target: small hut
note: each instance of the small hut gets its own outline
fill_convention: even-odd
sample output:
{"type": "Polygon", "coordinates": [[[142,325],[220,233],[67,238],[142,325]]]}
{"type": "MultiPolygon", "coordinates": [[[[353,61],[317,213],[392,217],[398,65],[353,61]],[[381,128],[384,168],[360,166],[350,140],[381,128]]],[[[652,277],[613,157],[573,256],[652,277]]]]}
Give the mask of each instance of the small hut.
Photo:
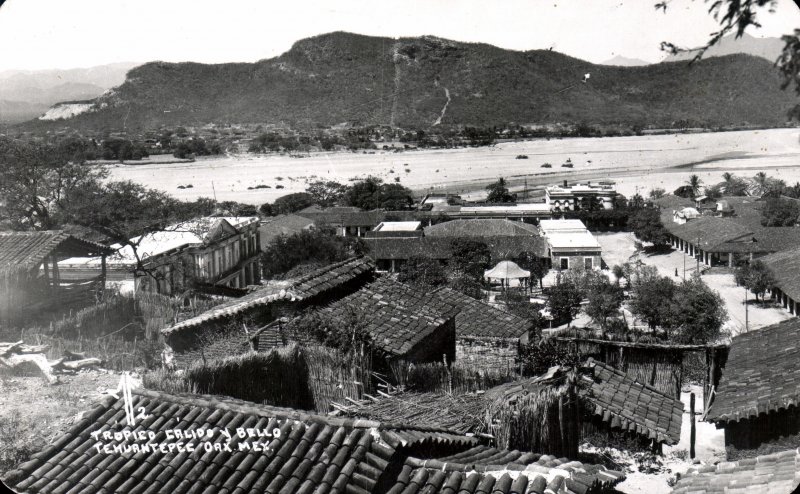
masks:
{"type": "Polygon", "coordinates": [[[24,321],[27,315],[55,312],[67,308],[73,308],[93,302],[102,296],[105,286],[106,258],[112,251],[108,247],[81,239],[62,231],[37,231],[33,232],[0,232],[0,323],[10,326],[24,321]],[[61,277],[58,266],[59,261],[74,256],[101,257],[99,271],[88,278],[61,277]]]}
{"type": "Polygon", "coordinates": [[[519,364],[519,348],[528,342],[533,328],[531,321],[517,316],[500,308],[468,296],[460,292],[445,287],[436,290],[432,293],[460,309],[455,321],[456,329],[456,360],[460,363],[469,365],[477,370],[489,372],[497,372],[505,374],[515,373],[519,364]]]}

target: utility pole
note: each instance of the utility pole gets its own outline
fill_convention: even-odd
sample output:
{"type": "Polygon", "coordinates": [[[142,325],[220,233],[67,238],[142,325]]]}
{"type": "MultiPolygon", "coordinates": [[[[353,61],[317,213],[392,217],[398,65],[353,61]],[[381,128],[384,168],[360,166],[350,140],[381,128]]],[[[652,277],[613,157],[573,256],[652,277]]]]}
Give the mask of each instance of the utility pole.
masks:
{"type": "Polygon", "coordinates": [[[749,332],[749,323],[748,304],[748,299],[747,294],[748,290],[747,287],[744,287],[745,293],[744,303],[745,305],[745,332],[749,332]]]}
{"type": "Polygon", "coordinates": [[[698,235],[694,254],[695,254],[697,262],[697,266],[696,270],[698,275],[700,275],[700,257],[699,250],[700,242],[700,238],[698,235]]]}

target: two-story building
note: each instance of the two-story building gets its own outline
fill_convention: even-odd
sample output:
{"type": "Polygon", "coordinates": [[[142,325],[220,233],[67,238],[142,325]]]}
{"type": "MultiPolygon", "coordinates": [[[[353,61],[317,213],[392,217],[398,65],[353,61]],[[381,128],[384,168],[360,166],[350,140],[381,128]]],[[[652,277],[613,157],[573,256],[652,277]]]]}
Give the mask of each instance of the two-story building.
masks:
{"type": "Polygon", "coordinates": [[[579,183],[571,185],[565,180],[562,185],[547,186],[546,190],[546,203],[553,212],[595,209],[614,209],[614,200],[617,194],[613,182],[579,183]]]}
{"type": "MultiPolygon", "coordinates": [[[[128,246],[112,245],[116,252],[107,259],[108,280],[118,285],[122,291],[145,291],[171,295],[192,288],[214,292],[225,291],[225,288],[242,289],[260,282],[259,254],[260,248],[259,219],[255,217],[205,217],[172,225],[162,230],[131,239],[128,246]]],[[[97,260],[84,258],[70,258],[59,263],[59,268],[66,272],[75,272],[93,267],[97,260]]]]}

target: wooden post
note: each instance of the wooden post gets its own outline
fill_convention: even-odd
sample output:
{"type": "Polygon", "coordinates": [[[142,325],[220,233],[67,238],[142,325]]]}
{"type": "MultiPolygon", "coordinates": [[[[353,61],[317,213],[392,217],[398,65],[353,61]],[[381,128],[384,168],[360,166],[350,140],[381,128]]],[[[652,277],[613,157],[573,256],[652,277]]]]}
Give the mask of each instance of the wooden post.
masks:
{"type": "Polygon", "coordinates": [[[695,414],[695,394],[691,392],[690,397],[690,458],[694,459],[696,455],[695,448],[696,437],[695,414]]]}
{"type": "Polygon", "coordinates": [[[106,256],[104,253],[101,257],[101,278],[100,293],[99,300],[103,301],[106,284],[107,270],[106,260],[106,256]]]}
{"type": "Polygon", "coordinates": [[[58,263],[57,265],[58,260],[56,255],[52,255],[52,264],[53,278],[54,286],[57,287],[60,285],[60,277],[58,269],[58,263]]]}
{"type": "Polygon", "coordinates": [[[713,377],[710,363],[711,359],[710,354],[712,349],[706,348],[705,351],[705,356],[706,372],[704,377],[703,394],[704,401],[703,406],[703,414],[707,413],[706,404],[709,393],[710,388],[713,377]]]}
{"type": "Polygon", "coordinates": [[[560,395],[558,399],[558,414],[560,435],[561,449],[561,454],[566,456],[568,448],[567,446],[566,431],[566,427],[564,419],[563,400],[563,395],[560,395]]]}

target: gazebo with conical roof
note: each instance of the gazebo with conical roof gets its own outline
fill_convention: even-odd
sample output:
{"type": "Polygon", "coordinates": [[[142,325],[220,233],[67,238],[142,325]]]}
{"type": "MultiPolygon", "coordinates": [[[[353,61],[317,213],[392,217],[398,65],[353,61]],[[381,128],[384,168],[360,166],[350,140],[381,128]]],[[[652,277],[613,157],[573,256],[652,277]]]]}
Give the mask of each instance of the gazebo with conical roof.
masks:
{"type": "Polygon", "coordinates": [[[523,270],[515,263],[511,261],[501,261],[493,268],[484,272],[484,277],[490,281],[493,280],[500,280],[503,287],[509,287],[509,281],[513,279],[522,279],[526,280],[530,278],[530,271],[523,270]]]}

